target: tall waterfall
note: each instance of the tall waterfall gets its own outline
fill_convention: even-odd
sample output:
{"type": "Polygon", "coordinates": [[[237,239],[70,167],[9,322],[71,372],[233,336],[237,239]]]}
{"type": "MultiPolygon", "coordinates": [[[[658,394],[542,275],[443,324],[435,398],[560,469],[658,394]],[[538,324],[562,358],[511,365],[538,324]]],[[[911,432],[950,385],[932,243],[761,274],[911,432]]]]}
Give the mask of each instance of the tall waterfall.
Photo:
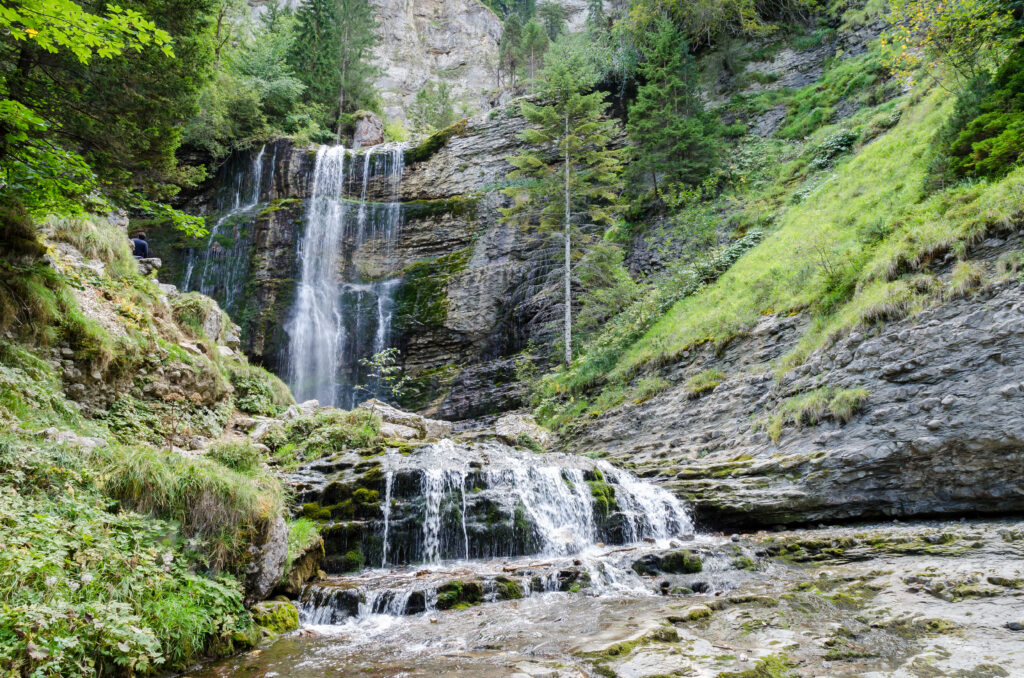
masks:
{"type": "Polygon", "coordinates": [[[305,230],[299,243],[300,279],[291,316],[285,327],[290,339],[288,381],[298,400],[317,399],[323,404],[351,409],[361,397],[358,387],[369,380],[361,361],[390,346],[394,296],[399,280],[364,281],[352,263],[353,254],[369,240],[379,240],[388,254],[401,228],[401,205],[398,201],[405,146],[394,144],[357,153],[340,146],[322,147],[317,151],[312,189],[305,220],[305,230]],[[373,203],[367,200],[369,190],[386,201],[373,203]]]}
{"type": "Polygon", "coordinates": [[[237,311],[236,305],[241,298],[248,274],[253,216],[266,186],[273,181],[273,173],[276,166],[276,145],[272,145],[271,170],[265,177],[264,166],[267,150],[266,144],[255,153],[232,158],[223,168],[217,207],[220,215],[210,229],[209,236],[202,246],[190,248],[186,257],[181,286],[186,291],[197,291],[214,298],[231,314],[237,311]]]}

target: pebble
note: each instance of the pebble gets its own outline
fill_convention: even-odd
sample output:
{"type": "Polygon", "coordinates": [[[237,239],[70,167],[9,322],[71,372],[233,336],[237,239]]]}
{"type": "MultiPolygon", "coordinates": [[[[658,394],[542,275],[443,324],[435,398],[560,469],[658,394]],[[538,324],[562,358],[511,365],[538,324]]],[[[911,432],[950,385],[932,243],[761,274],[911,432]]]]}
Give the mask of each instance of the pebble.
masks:
{"type": "Polygon", "coordinates": [[[732,534],[730,538],[731,542],[736,542],[740,541],[740,538],[738,534],[732,534]]]}

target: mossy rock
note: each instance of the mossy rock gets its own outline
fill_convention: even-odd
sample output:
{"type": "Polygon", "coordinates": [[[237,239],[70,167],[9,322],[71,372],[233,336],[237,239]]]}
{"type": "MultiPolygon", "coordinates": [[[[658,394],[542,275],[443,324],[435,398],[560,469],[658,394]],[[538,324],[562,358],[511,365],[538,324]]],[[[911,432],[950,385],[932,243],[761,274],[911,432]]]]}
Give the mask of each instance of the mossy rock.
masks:
{"type": "Polygon", "coordinates": [[[686,613],[686,618],[690,621],[694,621],[711,617],[713,612],[707,605],[697,605],[689,608],[686,613]]]}
{"type": "Polygon", "coordinates": [[[496,581],[496,586],[498,599],[503,600],[517,600],[523,598],[523,593],[521,588],[518,583],[507,578],[503,577],[499,577],[496,581]]]}
{"type": "Polygon", "coordinates": [[[438,588],[437,595],[436,608],[440,610],[460,609],[481,603],[483,599],[483,586],[478,582],[451,581],[438,588]]]}
{"type": "Polygon", "coordinates": [[[410,165],[427,160],[435,154],[442,148],[454,137],[465,133],[469,119],[463,119],[431,135],[418,145],[405,151],[404,161],[406,165],[410,165]]]}
{"type": "Polygon", "coordinates": [[[293,604],[273,601],[267,601],[257,605],[252,609],[253,618],[258,626],[273,634],[279,634],[297,630],[299,626],[298,612],[293,604]]]}

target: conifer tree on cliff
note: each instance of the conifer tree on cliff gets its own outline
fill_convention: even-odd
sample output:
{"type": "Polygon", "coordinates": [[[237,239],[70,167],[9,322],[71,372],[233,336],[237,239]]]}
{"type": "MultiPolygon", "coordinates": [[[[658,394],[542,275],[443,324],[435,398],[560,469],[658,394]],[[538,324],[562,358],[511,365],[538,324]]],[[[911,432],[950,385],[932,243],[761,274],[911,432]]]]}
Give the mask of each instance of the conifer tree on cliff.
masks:
{"type": "Polygon", "coordinates": [[[656,195],[658,190],[657,177],[662,174],[671,182],[700,183],[716,164],[718,155],[714,122],[705,112],[697,90],[697,70],[689,53],[685,37],[669,19],[660,19],[649,46],[644,50],[644,62],[638,67],[645,82],[639,89],[637,98],[629,110],[628,132],[640,150],[634,167],[652,178],[656,195]]]}
{"type": "Polygon", "coordinates": [[[564,248],[564,362],[568,365],[572,359],[572,232],[574,224],[584,218],[593,223],[610,223],[613,219],[622,169],[621,150],[608,148],[615,134],[615,121],[602,118],[607,105],[605,92],[592,91],[600,75],[581,40],[568,35],[552,46],[538,80],[536,91],[540,104],[523,101],[520,111],[532,125],[518,136],[528,147],[508,161],[516,168],[509,177],[515,182],[504,191],[516,201],[512,207],[504,211],[505,219],[522,225],[535,224],[547,229],[561,229],[564,248]]]}
{"type": "Polygon", "coordinates": [[[373,9],[368,0],[305,0],[296,13],[297,22],[296,35],[289,61],[306,86],[311,99],[329,110],[337,105],[339,137],[341,129],[341,115],[373,100],[372,83],[377,71],[371,62],[372,51],[377,42],[375,31],[377,24],[373,9]]]}

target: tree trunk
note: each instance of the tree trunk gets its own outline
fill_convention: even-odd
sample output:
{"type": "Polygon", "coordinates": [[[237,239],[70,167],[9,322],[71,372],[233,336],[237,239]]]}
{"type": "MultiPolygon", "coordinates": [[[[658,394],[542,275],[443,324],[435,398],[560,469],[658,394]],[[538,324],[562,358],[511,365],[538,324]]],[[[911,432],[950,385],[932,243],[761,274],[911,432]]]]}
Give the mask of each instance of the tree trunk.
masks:
{"type": "Polygon", "coordinates": [[[347,69],[347,64],[343,63],[341,71],[341,84],[339,88],[339,109],[336,133],[336,144],[340,144],[341,140],[342,118],[345,95],[344,87],[345,85],[345,76],[347,69]]]}
{"type": "Polygon", "coordinates": [[[565,118],[565,210],[564,245],[565,304],[564,315],[565,353],[564,359],[566,367],[570,366],[572,358],[571,338],[572,326],[571,285],[571,261],[570,226],[571,222],[570,205],[570,182],[569,129],[569,116],[567,110],[565,118]]]}

